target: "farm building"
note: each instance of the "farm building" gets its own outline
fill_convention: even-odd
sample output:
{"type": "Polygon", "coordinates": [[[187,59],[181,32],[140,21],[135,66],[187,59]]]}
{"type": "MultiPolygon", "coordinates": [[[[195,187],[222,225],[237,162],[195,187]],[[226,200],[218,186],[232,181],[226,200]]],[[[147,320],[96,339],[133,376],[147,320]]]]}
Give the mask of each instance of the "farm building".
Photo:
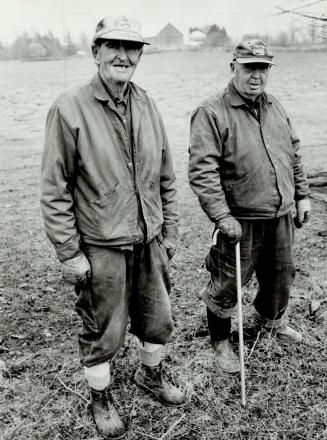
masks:
{"type": "Polygon", "coordinates": [[[146,38],[146,42],[147,41],[154,47],[161,49],[180,49],[183,45],[183,34],[174,26],[170,22],[155,36],[146,38]]]}
{"type": "Polygon", "coordinates": [[[207,36],[205,32],[199,30],[195,30],[189,34],[189,45],[192,47],[199,47],[203,45],[203,43],[207,36]]]}

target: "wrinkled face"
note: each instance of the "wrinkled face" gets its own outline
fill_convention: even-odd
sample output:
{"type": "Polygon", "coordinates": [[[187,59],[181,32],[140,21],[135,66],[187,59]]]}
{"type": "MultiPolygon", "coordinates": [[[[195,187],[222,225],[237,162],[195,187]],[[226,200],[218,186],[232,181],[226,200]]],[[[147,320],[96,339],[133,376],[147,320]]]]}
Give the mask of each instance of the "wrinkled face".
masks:
{"type": "Polygon", "coordinates": [[[264,63],[255,63],[241,64],[235,61],[231,65],[231,69],[234,74],[234,84],[239,93],[245,97],[249,99],[254,100],[262,93],[266,86],[268,80],[269,72],[271,65],[264,63]]]}
{"type": "Polygon", "coordinates": [[[120,87],[126,84],[132,77],[139,61],[142,53],[143,44],[135,42],[116,40],[102,40],[95,45],[94,45],[92,49],[95,62],[98,66],[100,75],[104,82],[120,87]]]}

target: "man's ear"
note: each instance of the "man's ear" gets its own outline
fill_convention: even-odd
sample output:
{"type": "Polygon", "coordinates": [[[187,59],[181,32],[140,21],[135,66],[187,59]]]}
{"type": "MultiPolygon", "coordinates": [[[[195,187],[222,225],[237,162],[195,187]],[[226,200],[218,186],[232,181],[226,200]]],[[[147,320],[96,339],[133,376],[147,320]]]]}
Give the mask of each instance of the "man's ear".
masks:
{"type": "Polygon", "coordinates": [[[144,45],[143,44],[139,52],[139,61],[141,57],[143,53],[143,51],[144,45]]]}
{"type": "Polygon", "coordinates": [[[94,57],[95,63],[95,64],[99,65],[100,62],[99,57],[99,52],[100,46],[93,44],[91,50],[92,48],[93,59],[94,57]]]}
{"type": "Polygon", "coordinates": [[[231,62],[230,65],[230,69],[233,74],[235,70],[235,67],[234,62],[231,62]]]}

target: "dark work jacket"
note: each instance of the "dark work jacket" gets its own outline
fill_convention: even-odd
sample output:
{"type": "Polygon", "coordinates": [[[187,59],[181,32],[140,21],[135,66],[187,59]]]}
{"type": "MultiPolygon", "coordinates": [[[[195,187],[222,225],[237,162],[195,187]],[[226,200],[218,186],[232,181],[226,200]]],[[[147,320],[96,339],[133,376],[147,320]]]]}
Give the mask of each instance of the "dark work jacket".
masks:
{"type": "Polygon", "coordinates": [[[54,245],[59,259],[64,260],[71,258],[79,252],[81,242],[100,245],[115,246],[137,243],[144,241],[144,235],[138,221],[138,199],[140,200],[146,231],[146,238],[148,242],[162,231],[163,235],[176,236],[178,218],[175,179],[170,151],[161,116],[153,100],[140,88],[130,82],[130,99],[134,145],[130,148],[124,122],[97,73],[92,81],[64,93],[58,98],[49,111],[46,124],[45,143],[42,161],[41,194],[41,206],[46,232],[49,238],[54,245]]]}
{"type": "Polygon", "coordinates": [[[272,95],[263,92],[260,122],[253,116],[242,98],[237,92],[232,81],[222,94],[211,97],[196,109],[191,119],[189,170],[189,179],[191,187],[197,196],[203,209],[214,223],[231,212],[236,218],[253,219],[262,219],[282,216],[289,212],[295,199],[300,199],[308,196],[309,188],[301,160],[299,140],[283,107],[272,95]],[[279,202],[276,207],[276,193],[279,193],[279,202]],[[274,171],[275,177],[270,176],[274,171]]]}

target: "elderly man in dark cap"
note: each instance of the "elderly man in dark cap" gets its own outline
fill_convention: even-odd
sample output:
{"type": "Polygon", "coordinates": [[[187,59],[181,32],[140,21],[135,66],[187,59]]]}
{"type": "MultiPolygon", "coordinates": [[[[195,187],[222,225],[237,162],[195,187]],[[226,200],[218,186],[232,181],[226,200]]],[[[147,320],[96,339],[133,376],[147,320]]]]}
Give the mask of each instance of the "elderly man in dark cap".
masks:
{"type": "Polygon", "coordinates": [[[46,232],[54,246],[66,278],[74,284],[78,295],[76,308],[84,323],[79,336],[80,356],[90,388],[93,415],[99,434],[108,439],[124,438],[127,430],[114,407],[110,389],[110,361],[123,344],[129,317],[131,326],[130,331],[137,337],[140,363],[134,378],[137,385],[153,394],[161,403],[171,406],[183,405],[186,400],[185,392],[178,389],[165,379],[161,361],[162,348],[171,338],[173,327],[169,297],[170,286],[169,261],[175,251],[178,233],[178,220],[175,179],[171,155],[162,119],[154,102],[145,91],[130,81],[140,60],[145,42],[140,32],[139,23],[124,16],[116,18],[107,17],[100,21],[93,39],[92,52],[98,71],[91,81],[63,93],[49,110],[46,126],[45,145],[42,163],[42,191],[41,204],[46,232]]]}
{"type": "Polygon", "coordinates": [[[237,301],[235,259],[235,244],[240,241],[241,257],[241,277],[243,286],[255,271],[258,283],[258,290],[254,301],[255,313],[255,328],[265,328],[287,343],[301,342],[302,335],[285,323],[284,317],[288,304],[295,271],[292,254],[294,230],[294,223],[299,226],[308,221],[310,213],[309,189],[300,154],[300,142],[282,105],[272,96],[264,91],[273,61],[272,49],[260,40],[245,40],[236,47],[230,67],[234,76],[225,91],[205,101],[192,115],[191,125],[189,169],[190,185],[199,199],[202,208],[218,230],[217,239],[206,258],[206,266],[211,276],[201,295],[206,305],[209,331],[217,363],[224,371],[233,372],[240,370],[239,362],[230,342],[231,318],[237,301]],[[292,207],[295,203],[297,217],[293,220],[292,207]]]}

